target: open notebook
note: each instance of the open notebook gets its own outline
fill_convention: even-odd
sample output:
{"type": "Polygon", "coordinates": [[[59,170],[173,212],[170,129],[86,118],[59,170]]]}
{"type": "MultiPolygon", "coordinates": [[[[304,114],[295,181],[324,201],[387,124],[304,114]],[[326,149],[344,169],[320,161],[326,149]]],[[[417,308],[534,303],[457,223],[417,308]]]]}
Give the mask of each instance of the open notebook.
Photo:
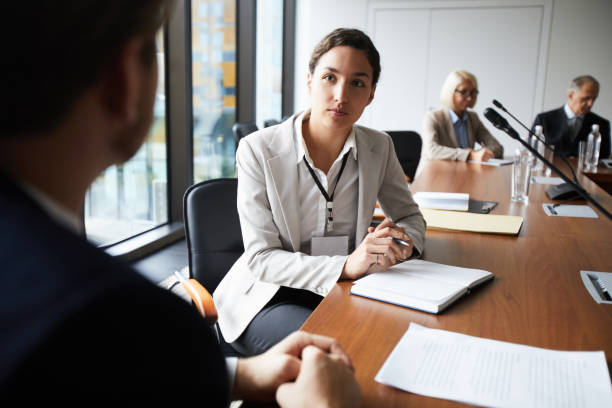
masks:
{"type": "Polygon", "coordinates": [[[482,270],[457,267],[416,259],[393,266],[386,271],[369,275],[355,281],[350,291],[351,294],[357,295],[432,313],[437,313],[441,312],[458,299],[469,292],[474,287],[495,277],[492,273],[482,270]]]}

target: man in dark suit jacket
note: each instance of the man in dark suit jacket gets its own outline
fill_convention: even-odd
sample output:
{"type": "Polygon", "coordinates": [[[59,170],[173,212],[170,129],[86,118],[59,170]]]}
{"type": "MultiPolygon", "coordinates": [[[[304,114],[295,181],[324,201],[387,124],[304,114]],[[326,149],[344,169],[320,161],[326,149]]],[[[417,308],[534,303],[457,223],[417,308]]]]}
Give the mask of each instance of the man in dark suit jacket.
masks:
{"type": "Polygon", "coordinates": [[[602,138],[600,150],[600,157],[608,157],[610,153],[610,125],[609,121],[591,112],[592,107],[599,93],[599,82],[590,75],[578,76],[573,80],[568,91],[568,100],[565,105],[557,109],[538,114],[532,126],[533,131],[536,125],[543,125],[543,132],[547,142],[555,146],[555,154],[563,157],[576,156],[578,151],[578,142],[587,140],[588,135],[591,131],[593,124],[598,124],[602,138]]]}
{"type": "Polygon", "coordinates": [[[32,400],[85,405],[113,401],[126,405],[135,399],[140,406],[146,401],[180,403],[193,401],[206,406],[227,406],[230,398],[269,401],[275,398],[282,407],[298,404],[359,406],[360,394],[348,356],[333,339],[298,331],[267,352],[249,359],[224,360],[213,331],[188,303],[144,279],[128,265],[113,258],[86,241],[78,214],[82,214],[86,191],[98,174],[110,165],[126,161],[139,149],[151,125],[157,78],[155,35],[170,13],[173,0],[58,0],[51,2],[11,2],[2,7],[6,22],[0,28],[2,38],[10,38],[0,68],[0,83],[4,93],[0,103],[0,373],[0,406],[9,406],[8,400],[25,406],[32,400]]]}

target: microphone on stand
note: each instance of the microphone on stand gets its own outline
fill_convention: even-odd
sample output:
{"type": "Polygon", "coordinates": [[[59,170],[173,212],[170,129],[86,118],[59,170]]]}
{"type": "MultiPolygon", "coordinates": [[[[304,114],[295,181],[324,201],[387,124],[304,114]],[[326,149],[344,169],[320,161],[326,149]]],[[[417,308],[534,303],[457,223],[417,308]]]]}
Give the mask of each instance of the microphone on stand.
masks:
{"type": "Polygon", "coordinates": [[[492,101],[494,105],[506,113],[511,117],[525,129],[526,129],[529,134],[535,137],[541,142],[548,148],[554,151],[554,148],[544,140],[531,131],[531,129],[526,126],[504,107],[498,100],[495,99],[492,101]]]}
{"type": "MultiPolygon", "coordinates": [[[[526,130],[532,136],[544,144],[545,147],[554,152],[555,148],[544,140],[539,137],[529,128],[524,124],[504,107],[498,100],[495,99],[491,102],[497,107],[502,110],[509,115],[526,130]]],[[[564,156],[557,156],[562,159],[572,173],[573,178],[575,182],[578,182],[576,174],[573,168],[564,156]]],[[[568,193],[571,191],[571,187],[567,186],[569,187],[565,187],[566,193],[568,193]]],[[[551,199],[555,199],[555,198],[551,196],[551,199]]],[[[560,195],[558,192],[556,196],[560,195]]],[[[578,199],[580,197],[577,195],[578,199]]]]}
{"type": "Polygon", "coordinates": [[[486,108],[483,115],[493,124],[493,126],[503,131],[513,138],[520,142],[527,150],[549,167],[556,173],[581,196],[592,204],[607,217],[612,221],[612,215],[596,201],[576,182],[570,179],[564,174],[553,164],[546,159],[535,149],[528,143],[521,138],[516,131],[516,130],[511,127],[506,119],[501,116],[498,112],[491,108],[486,108]]]}

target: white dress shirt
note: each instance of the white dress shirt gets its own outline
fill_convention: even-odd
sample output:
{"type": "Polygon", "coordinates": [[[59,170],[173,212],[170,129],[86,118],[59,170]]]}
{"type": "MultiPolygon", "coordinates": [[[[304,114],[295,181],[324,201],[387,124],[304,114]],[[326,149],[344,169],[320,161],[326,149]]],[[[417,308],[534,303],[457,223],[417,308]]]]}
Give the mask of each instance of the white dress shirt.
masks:
{"type": "Polygon", "coordinates": [[[343,148],[326,174],[315,166],[308,152],[302,133],[302,123],[309,120],[310,111],[306,111],[295,123],[295,129],[296,163],[298,170],[298,191],[300,202],[300,237],[301,243],[300,252],[311,255],[311,237],[316,236],[348,236],[349,242],[348,248],[350,253],[354,250],[358,205],[358,175],[357,152],[354,129],[352,129],[344,144],[343,148]],[[327,202],[317,185],[304,162],[306,159],[329,196],[334,190],[333,208],[332,212],[333,220],[333,230],[326,232],[327,210],[326,206],[327,202]],[[345,167],[338,181],[338,175],[342,166],[343,156],[349,152],[345,167]],[[339,182],[333,191],[337,181],[339,182]]]}

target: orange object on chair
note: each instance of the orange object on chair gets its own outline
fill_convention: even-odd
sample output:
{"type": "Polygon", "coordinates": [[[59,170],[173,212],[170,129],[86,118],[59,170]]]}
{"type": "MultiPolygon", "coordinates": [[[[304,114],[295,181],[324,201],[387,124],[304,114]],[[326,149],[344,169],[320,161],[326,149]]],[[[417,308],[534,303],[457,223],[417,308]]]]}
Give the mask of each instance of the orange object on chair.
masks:
{"type": "Polygon", "coordinates": [[[211,294],[195,279],[185,279],[180,273],[175,271],[175,274],[185,290],[189,295],[200,313],[210,324],[214,324],[217,322],[218,316],[211,294]]]}

